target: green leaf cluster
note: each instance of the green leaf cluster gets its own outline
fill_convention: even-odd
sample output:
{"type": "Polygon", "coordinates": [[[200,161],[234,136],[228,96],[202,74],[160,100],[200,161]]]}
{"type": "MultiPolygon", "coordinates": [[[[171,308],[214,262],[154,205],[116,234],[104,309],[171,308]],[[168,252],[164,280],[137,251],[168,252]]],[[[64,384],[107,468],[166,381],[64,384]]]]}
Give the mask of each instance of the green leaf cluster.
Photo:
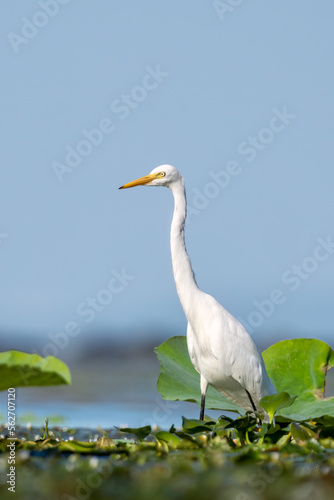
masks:
{"type": "MultiPolygon", "coordinates": [[[[171,427],[168,431],[154,430],[148,427],[106,431],[94,430],[48,428],[48,437],[41,439],[44,429],[17,428],[18,437],[15,441],[16,457],[16,496],[28,500],[39,498],[70,500],[81,498],[135,500],[163,500],[187,498],[194,500],[205,498],[232,498],[265,500],[280,499],[287,492],[294,492],[294,498],[305,498],[305,491],[315,498],[325,499],[332,498],[334,483],[333,469],[334,465],[334,417],[324,417],[311,423],[297,423],[276,415],[276,425],[264,424],[259,428],[257,420],[253,415],[247,414],[234,420],[227,415],[215,420],[198,421],[184,418],[180,428],[171,427]]],[[[5,453],[0,458],[0,463],[7,467],[8,445],[14,442],[6,437],[6,426],[0,426],[0,452],[5,453]]],[[[0,484],[1,499],[13,498],[6,484],[0,484]]]]}
{"type": "MultiPolygon", "coordinates": [[[[328,371],[334,364],[334,353],[330,346],[324,342],[316,339],[293,339],[279,342],[275,344],[262,353],[268,373],[275,385],[278,394],[267,398],[262,398],[263,406],[267,411],[272,422],[275,414],[297,421],[303,421],[318,418],[326,415],[334,417],[334,397],[325,397],[325,382],[328,371]]],[[[158,382],[158,389],[163,398],[171,400],[191,401],[200,405],[200,377],[193,367],[188,354],[186,336],[177,336],[169,339],[155,350],[157,356],[161,366],[161,370],[158,382]]],[[[232,411],[244,415],[245,411],[237,405],[231,402],[215,389],[209,386],[206,401],[206,410],[215,409],[223,411],[232,411]]]]}
{"type": "Polygon", "coordinates": [[[0,353],[0,390],[7,390],[8,388],[37,386],[43,386],[65,384],[71,384],[71,375],[67,366],[60,360],[53,356],[42,357],[37,354],[31,354],[14,350],[0,353]]]}

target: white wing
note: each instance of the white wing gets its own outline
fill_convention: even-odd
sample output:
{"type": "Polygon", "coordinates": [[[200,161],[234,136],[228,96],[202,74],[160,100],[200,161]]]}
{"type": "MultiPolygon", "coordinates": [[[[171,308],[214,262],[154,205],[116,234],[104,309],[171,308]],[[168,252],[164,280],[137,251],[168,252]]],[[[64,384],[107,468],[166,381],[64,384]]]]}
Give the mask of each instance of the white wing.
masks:
{"type": "Polygon", "coordinates": [[[253,410],[246,390],[249,392],[256,406],[259,407],[259,401],[262,397],[277,392],[267,374],[262,356],[250,336],[242,325],[211,296],[202,292],[194,305],[194,313],[190,319],[187,334],[189,355],[196,370],[203,375],[207,382],[218,390],[235,403],[248,410],[253,410]]]}

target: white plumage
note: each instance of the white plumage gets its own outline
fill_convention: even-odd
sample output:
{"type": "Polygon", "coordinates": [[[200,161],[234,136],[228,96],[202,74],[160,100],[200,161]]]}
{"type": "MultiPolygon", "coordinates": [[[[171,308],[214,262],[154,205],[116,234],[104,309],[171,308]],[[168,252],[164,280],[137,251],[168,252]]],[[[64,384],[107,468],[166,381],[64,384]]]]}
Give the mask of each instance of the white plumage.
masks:
{"type": "Polygon", "coordinates": [[[186,217],[186,196],[183,178],[177,169],[169,165],[163,165],[152,170],[151,174],[124,185],[122,189],[140,185],[165,186],[170,188],[174,196],[174,212],[171,227],[171,251],[174,276],[178,295],[188,321],[187,334],[187,342],[189,354],[193,365],[200,375],[201,392],[202,396],[200,418],[204,418],[205,397],[208,384],[214,387],[232,401],[246,410],[261,410],[259,403],[260,399],[267,395],[274,394],[276,390],[267,374],[263,359],[257,347],[243,326],[215,299],[198,288],[187,252],[185,244],[184,229],[186,217]]]}

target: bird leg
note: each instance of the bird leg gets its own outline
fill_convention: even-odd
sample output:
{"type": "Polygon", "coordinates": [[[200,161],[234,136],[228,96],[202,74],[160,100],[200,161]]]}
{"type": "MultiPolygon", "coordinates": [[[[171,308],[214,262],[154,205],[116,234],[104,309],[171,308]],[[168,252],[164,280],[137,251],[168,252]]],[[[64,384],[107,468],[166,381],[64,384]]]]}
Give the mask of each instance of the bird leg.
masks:
{"type": "Polygon", "coordinates": [[[257,410],[257,409],[248,390],[246,388],[245,390],[246,392],[250,401],[253,411],[256,412],[257,410]]]}
{"type": "Polygon", "coordinates": [[[207,395],[203,394],[201,396],[201,404],[200,415],[199,419],[202,420],[204,420],[205,402],[205,400],[206,396],[207,395]]]}
{"type": "MultiPolygon", "coordinates": [[[[256,412],[257,410],[257,409],[248,390],[246,389],[245,389],[250,401],[250,402],[252,406],[253,411],[256,412]]],[[[261,419],[257,417],[257,423],[259,428],[260,428],[262,424],[262,420],[261,419]]]]}
{"type": "Polygon", "coordinates": [[[201,401],[200,418],[198,419],[203,420],[204,420],[205,403],[207,388],[208,384],[205,378],[201,375],[200,378],[201,396],[201,401]]]}

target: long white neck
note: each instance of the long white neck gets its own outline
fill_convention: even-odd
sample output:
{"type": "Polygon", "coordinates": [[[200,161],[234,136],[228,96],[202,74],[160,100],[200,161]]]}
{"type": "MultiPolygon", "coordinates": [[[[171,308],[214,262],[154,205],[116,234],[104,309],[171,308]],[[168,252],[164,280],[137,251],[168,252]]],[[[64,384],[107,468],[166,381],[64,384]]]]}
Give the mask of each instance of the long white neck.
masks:
{"type": "Polygon", "coordinates": [[[171,228],[171,234],[170,236],[173,271],[178,295],[188,320],[195,293],[199,291],[189,257],[186,250],[184,233],[186,214],[187,210],[185,189],[183,179],[180,179],[180,181],[170,186],[174,196],[174,210],[171,228]]]}

